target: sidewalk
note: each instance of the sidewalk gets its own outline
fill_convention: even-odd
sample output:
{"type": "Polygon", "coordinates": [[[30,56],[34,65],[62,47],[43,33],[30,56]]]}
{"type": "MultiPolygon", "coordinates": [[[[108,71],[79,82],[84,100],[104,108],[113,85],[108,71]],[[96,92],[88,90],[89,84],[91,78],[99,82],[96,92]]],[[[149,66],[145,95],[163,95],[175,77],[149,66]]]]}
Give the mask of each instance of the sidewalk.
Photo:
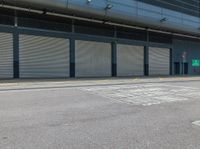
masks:
{"type": "Polygon", "coordinates": [[[28,79],[8,80],[1,80],[0,83],[0,91],[9,90],[13,90],[32,89],[53,88],[59,88],[78,87],[87,86],[104,85],[102,86],[111,85],[130,84],[147,83],[152,83],[171,82],[191,81],[200,81],[200,77],[195,77],[197,76],[193,77],[146,77],[118,78],[91,78],[67,79],[28,79]]]}

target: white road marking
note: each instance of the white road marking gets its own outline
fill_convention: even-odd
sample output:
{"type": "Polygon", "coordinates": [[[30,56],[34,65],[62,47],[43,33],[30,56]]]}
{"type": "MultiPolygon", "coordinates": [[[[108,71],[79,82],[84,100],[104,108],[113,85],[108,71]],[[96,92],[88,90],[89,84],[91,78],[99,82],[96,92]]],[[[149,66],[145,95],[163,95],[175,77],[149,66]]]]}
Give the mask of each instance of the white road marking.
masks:
{"type": "Polygon", "coordinates": [[[200,120],[198,121],[196,121],[192,122],[193,125],[200,126],[200,120]]]}
{"type": "Polygon", "coordinates": [[[61,90],[72,89],[73,87],[70,88],[66,87],[67,88],[63,87],[59,88],[60,87],[52,87],[48,88],[49,87],[45,88],[26,88],[12,89],[4,90],[0,90],[0,94],[6,93],[10,92],[10,93],[25,92],[33,92],[48,91],[54,91],[61,90]]]}
{"type": "Polygon", "coordinates": [[[148,106],[160,104],[173,102],[184,101],[192,99],[199,99],[200,95],[199,89],[198,88],[188,87],[177,86],[164,84],[154,83],[151,83],[147,84],[143,84],[123,85],[118,85],[102,86],[84,87],[80,88],[80,89],[91,93],[97,95],[107,98],[112,99],[116,101],[128,104],[139,105],[148,106]]]}

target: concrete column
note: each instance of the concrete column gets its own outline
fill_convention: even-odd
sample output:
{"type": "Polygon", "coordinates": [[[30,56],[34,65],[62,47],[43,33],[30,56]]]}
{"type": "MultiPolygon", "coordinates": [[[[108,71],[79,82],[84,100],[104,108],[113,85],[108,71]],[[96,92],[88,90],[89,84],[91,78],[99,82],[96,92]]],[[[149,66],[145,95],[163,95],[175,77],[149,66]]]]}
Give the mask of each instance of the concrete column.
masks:
{"type": "Polygon", "coordinates": [[[150,47],[146,46],[144,48],[144,74],[145,76],[149,76],[149,48],[150,47]]]}
{"type": "Polygon", "coordinates": [[[19,67],[19,34],[17,28],[18,27],[15,27],[13,35],[13,68],[14,76],[12,77],[17,78],[21,77],[20,76],[19,67]]]}
{"type": "Polygon", "coordinates": [[[170,75],[173,75],[173,49],[171,47],[170,52],[170,75]]]}
{"type": "Polygon", "coordinates": [[[71,78],[75,77],[75,39],[74,38],[70,38],[70,77],[73,77],[71,78]]]}
{"type": "Polygon", "coordinates": [[[112,76],[115,77],[117,76],[117,43],[116,42],[112,42],[112,59],[111,57],[112,61],[112,76]]]}

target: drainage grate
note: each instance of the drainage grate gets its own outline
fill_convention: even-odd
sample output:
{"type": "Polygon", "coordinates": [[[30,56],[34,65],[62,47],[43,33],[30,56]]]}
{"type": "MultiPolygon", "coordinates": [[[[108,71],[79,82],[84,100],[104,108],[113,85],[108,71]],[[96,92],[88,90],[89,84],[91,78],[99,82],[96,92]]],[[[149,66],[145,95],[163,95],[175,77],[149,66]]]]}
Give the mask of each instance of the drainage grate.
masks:
{"type": "Polygon", "coordinates": [[[198,121],[196,121],[192,122],[193,125],[200,126],[200,120],[198,121]]]}

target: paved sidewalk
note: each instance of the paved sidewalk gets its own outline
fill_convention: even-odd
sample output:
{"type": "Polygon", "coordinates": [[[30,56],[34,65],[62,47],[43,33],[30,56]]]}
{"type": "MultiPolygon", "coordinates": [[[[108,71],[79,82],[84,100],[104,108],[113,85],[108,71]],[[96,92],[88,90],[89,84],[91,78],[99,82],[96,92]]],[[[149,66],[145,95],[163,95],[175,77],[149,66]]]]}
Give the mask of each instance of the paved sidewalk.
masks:
{"type": "Polygon", "coordinates": [[[28,89],[49,88],[63,88],[72,87],[91,86],[100,85],[104,86],[109,85],[115,85],[120,84],[118,85],[127,84],[131,84],[150,83],[154,83],[169,82],[173,82],[192,81],[199,81],[200,79],[200,77],[135,77],[133,78],[89,78],[65,79],[27,79],[7,80],[1,80],[0,83],[0,91],[5,90],[9,90],[28,89]]]}

